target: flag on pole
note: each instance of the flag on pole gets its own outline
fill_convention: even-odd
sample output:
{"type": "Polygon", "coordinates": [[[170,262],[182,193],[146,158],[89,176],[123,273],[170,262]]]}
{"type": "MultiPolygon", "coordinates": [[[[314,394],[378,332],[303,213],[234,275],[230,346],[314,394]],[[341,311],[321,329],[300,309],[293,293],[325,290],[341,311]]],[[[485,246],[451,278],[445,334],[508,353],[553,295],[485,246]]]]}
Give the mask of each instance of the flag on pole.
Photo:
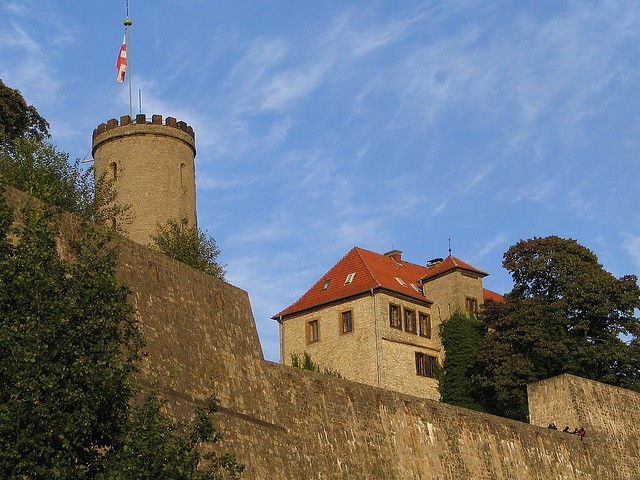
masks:
{"type": "Polygon", "coordinates": [[[126,37],[126,33],[125,33],[121,47],[118,56],[116,64],[117,71],[117,75],[116,79],[118,83],[122,83],[125,79],[125,75],[127,67],[127,52],[126,37]]]}

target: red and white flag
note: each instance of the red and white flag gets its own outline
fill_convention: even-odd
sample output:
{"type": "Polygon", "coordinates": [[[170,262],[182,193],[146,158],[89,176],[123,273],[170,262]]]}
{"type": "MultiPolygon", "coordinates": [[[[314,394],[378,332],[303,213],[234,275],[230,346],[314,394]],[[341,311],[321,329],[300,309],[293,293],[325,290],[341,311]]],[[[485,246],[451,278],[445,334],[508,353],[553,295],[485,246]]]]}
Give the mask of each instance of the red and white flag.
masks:
{"type": "Polygon", "coordinates": [[[125,75],[127,67],[127,52],[126,37],[126,33],[125,33],[121,47],[118,56],[116,64],[117,71],[117,75],[116,79],[118,83],[122,83],[125,79],[125,75]]]}

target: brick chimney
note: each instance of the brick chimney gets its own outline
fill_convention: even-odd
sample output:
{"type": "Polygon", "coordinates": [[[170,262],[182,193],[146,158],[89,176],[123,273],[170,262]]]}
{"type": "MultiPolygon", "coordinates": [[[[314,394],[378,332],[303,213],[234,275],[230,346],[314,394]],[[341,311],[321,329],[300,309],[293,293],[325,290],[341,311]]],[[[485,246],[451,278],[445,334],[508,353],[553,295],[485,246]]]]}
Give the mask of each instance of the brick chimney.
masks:
{"type": "Polygon", "coordinates": [[[401,263],[402,259],[401,260],[402,251],[398,250],[392,250],[388,252],[383,255],[390,257],[397,263],[401,263]]]}
{"type": "Polygon", "coordinates": [[[426,268],[433,268],[442,263],[444,259],[442,258],[435,258],[428,261],[426,266],[428,267],[426,268]]]}

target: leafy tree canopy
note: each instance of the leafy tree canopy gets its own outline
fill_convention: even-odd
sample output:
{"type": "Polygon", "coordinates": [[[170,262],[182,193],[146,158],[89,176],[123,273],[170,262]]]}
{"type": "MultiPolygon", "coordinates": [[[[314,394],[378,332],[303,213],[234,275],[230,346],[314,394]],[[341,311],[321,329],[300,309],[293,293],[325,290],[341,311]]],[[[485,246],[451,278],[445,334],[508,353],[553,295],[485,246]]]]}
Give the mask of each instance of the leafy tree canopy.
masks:
{"type": "Polygon", "coordinates": [[[446,356],[442,367],[438,369],[439,390],[442,402],[479,411],[484,411],[482,404],[479,400],[480,392],[472,381],[471,372],[474,356],[485,332],[484,324],[473,316],[457,310],[445,321],[440,326],[440,335],[446,356]]]}
{"type": "Polygon", "coordinates": [[[134,388],[129,379],[140,350],[141,338],[127,301],[127,290],[114,281],[115,255],[97,234],[90,240],[70,243],[78,262],[64,262],[58,254],[56,233],[49,224],[50,215],[30,207],[23,210],[23,224],[10,229],[11,213],[5,205],[2,212],[0,238],[5,242],[0,260],[0,476],[7,478],[92,478],[102,449],[112,445],[127,417],[134,388]],[[18,240],[15,245],[6,241],[10,233],[18,240]]]}
{"type": "Polygon", "coordinates": [[[93,168],[84,169],[78,159],[70,163],[68,154],[60,151],[46,140],[49,136],[47,130],[48,124],[37,112],[34,107],[28,105],[19,91],[9,88],[0,80],[0,185],[8,184],[29,194],[58,209],[78,214],[94,222],[104,222],[116,218],[116,225],[126,225],[128,217],[128,206],[121,206],[116,203],[116,192],[112,181],[103,176],[94,180],[93,168]]]}
{"type": "Polygon", "coordinates": [[[594,253],[574,240],[552,236],[521,241],[505,252],[503,265],[512,272],[514,287],[501,304],[489,304],[483,310],[483,318],[490,330],[477,352],[474,379],[482,388],[490,412],[523,420],[527,418],[526,384],[563,373],[569,373],[625,388],[640,391],[640,350],[638,346],[640,323],[634,312],[640,307],[640,291],[636,277],[632,275],[616,278],[602,267],[594,253]]]}
{"type": "Polygon", "coordinates": [[[209,480],[238,479],[245,467],[237,463],[234,456],[228,453],[218,454],[209,449],[206,451],[205,445],[218,442],[221,437],[214,428],[211,417],[217,412],[218,402],[212,397],[207,399],[206,406],[196,408],[194,419],[190,422],[173,422],[161,413],[165,403],[156,386],[145,398],[144,402],[133,411],[117,443],[106,455],[103,463],[104,469],[96,478],[100,480],[139,478],[153,479],[192,480],[209,480]]]}
{"type": "Polygon", "coordinates": [[[83,172],[78,161],[73,165],[69,163],[68,154],[58,150],[48,142],[27,138],[15,138],[12,143],[5,143],[0,145],[0,168],[2,181],[40,199],[47,204],[69,212],[82,213],[92,201],[93,185],[88,172],[83,172]]]}
{"type": "Polygon", "coordinates": [[[48,129],[49,125],[47,121],[39,115],[35,107],[28,105],[20,92],[5,85],[0,78],[0,142],[11,142],[18,138],[30,138],[36,140],[41,141],[49,137],[48,129]]]}
{"type": "Polygon", "coordinates": [[[179,221],[172,219],[168,220],[166,224],[157,226],[157,235],[152,237],[152,247],[175,259],[220,279],[224,280],[225,273],[224,266],[218,262],[219,251],[214,238],[209,236],[199,228],[190,225],[187,219],[183,217],[179,221]]]}
{"type": "Polygon", "coordinates": [[[115,281],[116,251],[110,247],[109,238],[87,224],[83,227],[84,235],[79,239],[61,238],[51,224],[52,213],[28,206],[23,209],[20,223],[13,226],[12,211],[0,194],[0,478],[90,479],[141,478],[209,479],[237,478],[242,469],[229,454],[201,453],[202,444],[216,442],[219,438],[210,420],[218,404],[211,398],[206,408],[196,410],[194,421],[180,424],[171,421],[161,413],[162,399],[154,388],[137,407],[132,407],[132,400],[140,392],[131,375],[141,354],[142,338],[127,298],[129,290],[115,281]]]}

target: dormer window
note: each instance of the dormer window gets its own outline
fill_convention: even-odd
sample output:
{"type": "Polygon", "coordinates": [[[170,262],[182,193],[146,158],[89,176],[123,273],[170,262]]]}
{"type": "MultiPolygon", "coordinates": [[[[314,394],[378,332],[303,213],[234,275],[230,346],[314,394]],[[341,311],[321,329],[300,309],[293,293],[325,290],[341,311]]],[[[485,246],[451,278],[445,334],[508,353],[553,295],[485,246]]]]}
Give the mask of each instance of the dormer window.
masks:
{"type": "Polygon", "coordinates": [[[351,284],[356,274],[356,272],[355,272],[348,274],[345,280],[344,284],[346,285],[351,284]]]}
{"type": "Polygon", "coordinates": [[[421,286],[415,284],[411,284],[411,285],[419,294],[424,295],[424,294],[423,290],[421,286]]]}
{"type": "Polygon", "coordinates": [[[328,288],[331,282],[331,279],[327,279],[324,283],[323,288],[322,286],[322,291],[326,291],[328,288]]]}
{"type": "Polygon", "coordinates": [[[398,277],[394,277],[397,282],[401,285],[406,287],[407,285],[405,281],[398,277]]]}

